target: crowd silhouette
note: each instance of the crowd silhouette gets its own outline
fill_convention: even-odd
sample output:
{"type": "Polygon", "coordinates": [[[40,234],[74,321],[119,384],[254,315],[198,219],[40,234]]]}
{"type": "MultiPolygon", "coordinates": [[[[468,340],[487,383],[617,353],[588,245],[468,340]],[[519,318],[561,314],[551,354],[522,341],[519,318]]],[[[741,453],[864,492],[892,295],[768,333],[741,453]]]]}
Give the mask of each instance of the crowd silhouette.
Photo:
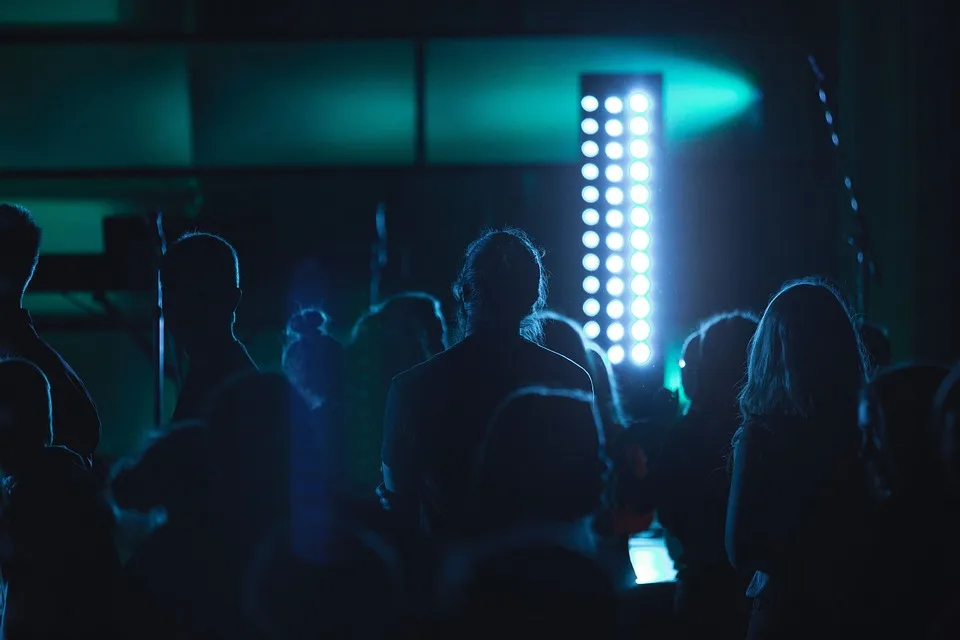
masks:
{"type": "Polygon", "coordinates": [[[36,331],[22,301],[38,262],[41,231],[26,208],[2,204],[0,219],[0,638],[443,638],[527,634],[534,637],[796,638],[847,637],[960,638],[957,536],[960,496],[960,370],[932,363],[895,363],[883,329],[858,321],[835,286],[812,277],[786,283],[759,316],[736,310],[705,319],[685,342],[680,364],[685,411],[675,393],[640,394],[570,319],[549,309],[542,254],[522,230],[485,231],[468,247],[454,285],[456,320],[448,327],[437,298],[412,291],[388,298],[356,320],[345,343],[336,338],[324,309],[304,308],[289,320],[282,349],[282,372],[261,371],[232,330],[242,297],[238,255],[227,240],[209,233],[191,232],[172,242],[160,265],[166,317],[182,380],[170,425],[152,434],[142,453],[103,472],[96,452],[101,428],[96,406],[76,373],[36,331]],[[628,538],[647,531],[665,536],[677,571],[673,608],[655,626],[622,585],[628,538]]]}

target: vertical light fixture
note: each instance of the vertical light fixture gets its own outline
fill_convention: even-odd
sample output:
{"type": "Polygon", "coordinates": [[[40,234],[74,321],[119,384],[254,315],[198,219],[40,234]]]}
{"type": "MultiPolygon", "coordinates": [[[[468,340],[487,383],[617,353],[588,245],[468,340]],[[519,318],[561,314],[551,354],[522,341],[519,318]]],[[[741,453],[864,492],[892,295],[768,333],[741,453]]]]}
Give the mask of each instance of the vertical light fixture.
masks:
{"type": "Polygon", "coordinates": [[[587,337],[605,348],[611,363],[618,364],[628,359],[639,366],[654,363],[653,296],[656,291],[651,253],[657,201],[655,165],[662,154],[661,80],[660,76],[624,76],[590,75],[581,77],[580,118],[582,167],[581,207],[583,256],[583,329],[587,337]]]}

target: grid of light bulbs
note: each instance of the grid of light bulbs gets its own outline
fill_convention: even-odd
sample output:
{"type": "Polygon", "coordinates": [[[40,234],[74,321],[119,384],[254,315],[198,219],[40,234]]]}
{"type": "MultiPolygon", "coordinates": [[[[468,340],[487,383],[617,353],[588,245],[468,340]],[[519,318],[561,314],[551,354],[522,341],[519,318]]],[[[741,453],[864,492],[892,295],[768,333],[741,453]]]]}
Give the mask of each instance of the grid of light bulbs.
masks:
{"type": "Polygon", "coordinates": [[[650,113],[654,106],[646,93],[637,91],[622,95],[599,96],[586,93],[581,99],[581,140],[583,188],[581,193],[584,206],[582,218],[585,229],[581,238],[585,251],[582,262],[585,275],[582,285],[586,296],[583,305],[585,335],[593,341],[605,335],[608,356],[612,364],[619,364],[628,357],[636,364],[643,365],[652,362],[651,332],[650,230],[652,191],[650,187],[652,146],[650,113]]]}

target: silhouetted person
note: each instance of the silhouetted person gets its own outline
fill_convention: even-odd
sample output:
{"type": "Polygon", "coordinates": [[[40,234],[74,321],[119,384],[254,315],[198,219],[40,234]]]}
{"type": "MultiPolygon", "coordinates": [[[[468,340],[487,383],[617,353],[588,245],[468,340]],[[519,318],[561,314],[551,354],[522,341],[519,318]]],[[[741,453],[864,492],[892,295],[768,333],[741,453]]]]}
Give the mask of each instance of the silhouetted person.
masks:
{"type": "Polygon", "coordinates": [[[52,446],[52,405],[47,378],[35,365],[19,358],[0,361],[0,466],[4,472],[0,518],[0,573],[3,583],[1,638],[115,638],[113,617],[117,612],[119,562],[114,543],[112,513],[100,495],[98,484],[82,457],[62,446],[52,446]]]}
{"type": "Polygon", "coordinates": [[[50,383],[53,412],[55,442],[70,448],[90,462],[99,443],[101,428],[100,420],[95,404],[78,376],[56,351],[36,333],[29,313],[22,308],[23,296],[29,286],[39,259],[41,231],[28,210],[17,205],[0,204],[0,356],[11,356],[24,358],[35,364],[43,371],[50,383]]]}
{"type": "Polygon", "coordinates": [[[882,369],[864,389],[860,407],[860,426],[863,437],[862,454],[867,461],[879,506],[872,532],[872,577],[862,587],[870,592],[873,615],[883,619],[885,632],[902,637],[919,637],[942,612],[956,580],[944,558],[955,544],[952,523],[956,512],[950,508],[937,444],[930,431],[936,393],[949,373],[948,367],[932,364],[906,364],[882,369]],[[910,554],[891,563],[889,550],[918,535],[922,541],[910,554]]]}
{"type": "MultiPolygon", "coordinates": [[[[944,491],[949,498],[943,512],[948,525],[943,534],[955,541],[960,533],[960,366],[956,366],[942,383],[936,393],[931,427],[933,440],[938,446],[939,464],[944,480],[944,491]]],[[[960,637],[960,587],[954,586],[950,597],[935,621],[935,633],[930,637],[942,640],[960,637]]],[[[955,577],[960,571],[960,551],[955,542],[948,547],[940,563],[955,577]]]]}
{"type": "Polygon", "coordinates": [[[540,255],[525,234],[517,229],[485,233],[468,247],[463,267],[454,289],[463,339],[456,345],[395,378],[388,397],[384,421],[382,502],[404,521],[442,538],[465,533],[463,522],[471,465],[495,409],[512,391],[529,386],[576,389],[592,394],[592,383],[586,371],[568,359],[535,343],[542,333],[535,314],[545,306],[546,282],[540,255]]]}
{"type": "Polygon", "coordinates": [[[205,233],[187,233],[170,245],[161,263],[161,278],[164,295],[164,313],[167,327],[177,346],[187,357],[188,369],[178,398],[172,421],[179,421],[199,417],[214,392],[229,379],[238,374],[256,371],[256,366],[244,346],[234,335],[236,311],[242,297],[237,254],[233,247],[221,237],[205,233]]]}
{"type": "Polygon", "coordinates": [[[786,285],[770,302],[761,319],[748,356],[747,379],[739,399],[743,422],[734,439],[733,468],[726,526],[726,544],[730,560],[739,570],[757,570],[747,595],[756,599],[748,638],[804,638],[860,632],[866,623],[856,600],[864,563],[865,517],[869,505],[859,453],[860,435],[857,426],[859,395],[866,366],[858,334],[839,292],[814,280],[803,280],[786,285]]]}
{"type": "Polygon", "coordinates": [[[347,442],[348,470],[353,483],[371,497],[380,481],[380,451],[383,438],[384,411],[391,382],[394,376],[423,362],[445,349],[447,342],[447,329],[439,301],[428,294],[420,292],[404,292],[392,296],[372,307],[354,323],[348,348],[348,410],[350,429],[347,442]]]}
{"type": "Polygon", "coordinates": [[[675,609],[685,637],[705,637],[744,638],[750,605],[744,595],[750,576],[745,572],[738,572],[729,565],[724,545],[726,513],[729,491],[729,477],[726,466],[731,440],[739,425],[738,395],[745,376],[748,348],[758,324],[756,317],[744,312],[733,312],[713,317],[704,322],[700,330],[696,401],[667,433],[664,446],[651,474],[652,489],[660,523],[680,542],[675,609]]]}
{"type": "Polygon", "coordinates": [[[282,365],[284,372],[310,408],[315,410],[326,404],[343,404],[344,398],[346,356],[343,345],[325,333],[323,328],[327,322],[326,314],[318,310],[306,309],[293,315],[288,322],[282,357],[282,365]]]}
{"type": "Polygon", "coordinates": [[[691,406],[695,400],[697,389],[700,355],[700,347],[701,335],[699,329],[686,338],[683,345],[679,362],[681,381],[683,392],[691,406]]]}
{"type": "Polygon", "coordinates": [[[575,523],[593,515],[601,508],[609,466],[605,451],[602,427],[591,395],[581,391],[554,390],[543,388],[526,388],[511,394],[493,416],[486,436],[478,451],[471,495],[475,531],[498,531],[525,524],[575,523]]]}

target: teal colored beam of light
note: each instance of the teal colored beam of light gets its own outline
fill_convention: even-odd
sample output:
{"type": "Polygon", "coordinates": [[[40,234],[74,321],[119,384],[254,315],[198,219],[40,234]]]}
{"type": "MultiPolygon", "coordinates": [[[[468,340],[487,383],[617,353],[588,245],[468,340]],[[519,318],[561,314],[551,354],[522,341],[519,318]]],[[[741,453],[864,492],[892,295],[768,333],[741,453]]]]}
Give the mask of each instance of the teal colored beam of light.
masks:
{"type": "Polygon", "coordinates": [[[17,25],[108,25],[120,23],[121,14],[120,0],[0,0],[0,24],[17,25]]]}
{"type": "Polygon", "coordinates": [[[533,163],[576,162],[579,158],[579,106],[580,76],[586,74],[662,74],[664,82],[665,135],[668,144],[699,136],[746,112],[759,96],[753,85],[743,76],[689,54],[678,53],[678,41],[655,41],[648,38],[522,38],[479,40],[443,40],[430,43],[426,51],[426,91],[427,155],[431,162],[496,162],[533,163]]]}

